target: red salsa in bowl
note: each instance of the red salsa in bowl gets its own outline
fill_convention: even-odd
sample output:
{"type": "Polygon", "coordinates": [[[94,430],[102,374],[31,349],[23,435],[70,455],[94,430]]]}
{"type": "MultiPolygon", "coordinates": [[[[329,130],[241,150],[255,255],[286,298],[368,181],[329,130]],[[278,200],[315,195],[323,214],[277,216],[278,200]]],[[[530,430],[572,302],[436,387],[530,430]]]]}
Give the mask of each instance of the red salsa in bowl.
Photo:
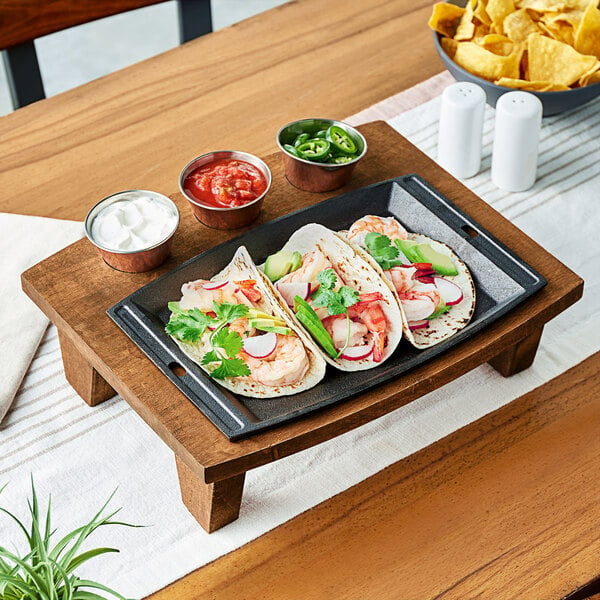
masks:
{"type": "Polygon", "coordinates": [[[227,150],[209,152],[195,158],[182,169],[179,179],[179,187],[181,192],[188,201],[195,217],[203,224],[219,229],[234,229],[247,226],[258,216],[263,202],[271,185],[272,177],[268,165],[258,157],[247,152],[227,150]]]}
{"type": "Polygon", "coordinates": [[[221,159],[196,168],[184,179],[183,186],[185,192],[200,202],[220,208],[238,207],[255,200],[267,190],[267,180],[263,173],[256,167],[248,162],[237,159],[221,159]]]}

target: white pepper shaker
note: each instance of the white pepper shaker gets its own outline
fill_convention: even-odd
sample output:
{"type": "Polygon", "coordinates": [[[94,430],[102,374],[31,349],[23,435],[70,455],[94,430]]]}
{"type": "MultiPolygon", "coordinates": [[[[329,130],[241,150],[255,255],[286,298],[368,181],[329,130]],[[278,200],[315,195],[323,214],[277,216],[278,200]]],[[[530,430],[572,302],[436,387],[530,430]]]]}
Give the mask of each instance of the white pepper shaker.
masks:
{"type": "Polygon", "coordinates": [[[542,103],[535,95],[522,91],[514,91],[502,95],[497,102],[496,107],[495,125],[491,169],[492,180],[496,186],[504,190],[514,192],[524,191],[532,187],[536,179],[539,141],[542,117],[542,103]]]}
{"type": "Polygon", "coordinates": [[[457,178],[468,178],[477,174],[480,168],[481,158],[483,122],[486,98],[485,93],[481,87],[476,84],[468,82],[456,82],[445,89],[442,96],[438,137],[438,163],[445,169],[457,178]]]}

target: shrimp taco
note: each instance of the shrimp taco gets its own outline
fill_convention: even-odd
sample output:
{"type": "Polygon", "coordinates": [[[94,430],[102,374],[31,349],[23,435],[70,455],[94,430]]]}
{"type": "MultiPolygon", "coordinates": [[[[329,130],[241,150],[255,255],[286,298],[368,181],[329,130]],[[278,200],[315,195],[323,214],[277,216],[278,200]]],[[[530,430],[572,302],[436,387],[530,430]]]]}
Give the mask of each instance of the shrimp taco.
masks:
{"type": "Polygon", "coordinates": [[[191,281],[182,286],[180,301],[169,303],[171,317],[165,329],[185,354],[222,385],[235,393],[258,398],[267,398],[294,394],[315,386],[325,375],[326,364],[319,351],[310,339],[281,308],[267,279],[255,266],[243,245],[236,252],[230,264],[211,279],[191,281]]]}
{"type": "Polygon", "coordinates": [[[473,315],[475,304],[475,290],[472,278],[467,267],[449,246],[420,234],[410,233],[393,217],[367,215],[352,224],[348,231],[342,233],[343,237],[377,269],[395,294],[402,311],[405,336],[411,344],[420,349],[432,346],[446,339],[467,325],[473,315]]]}
{"type": "Polygon", "coordinates": [[[268,257],[263,267],[265,273],[274,284],[289,315],[315,339],[322,349],[324,358],[336,368],[347,371],[363,370],[375,367],[391,356],[402,338],[402,318],[394,294],[384,282],[376,270],[334,232],[318,224],[309,224],[296,231],[280,251],[268,257]]]}

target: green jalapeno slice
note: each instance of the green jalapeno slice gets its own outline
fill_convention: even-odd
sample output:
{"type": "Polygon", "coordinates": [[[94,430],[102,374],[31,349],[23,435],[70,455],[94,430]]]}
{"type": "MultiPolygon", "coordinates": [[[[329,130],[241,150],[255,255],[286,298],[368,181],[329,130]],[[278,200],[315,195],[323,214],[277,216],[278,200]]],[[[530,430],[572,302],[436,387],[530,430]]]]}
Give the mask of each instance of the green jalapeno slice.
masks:
{"type": "Polygon", "coordinates": [[[333,125],[327,129],[327,140],[339,151],[347,155],[354,154],[357,150],[356,144],[350,135],[345,130],[338,126],[333,125]]]}
{"type": "Polygon", "coordinates": [[[293,156],[300,158],[301,157],[297,149],[292,145],[288,144],[284,144],[283,147],[287,152],[293,156]]]}
{"type": "Polygon", "coordinates": [[[317,161],[324,158],[328,155],[330,149],[330,145],[329,141],[323,139],[313,138],[303,143],[296,148],[302,158],[309,160],[315,160],[317,161]]]}
{"type": "Polygon", "coordinates": [[[356,158],[356,156],[336,156],[338,157],[333,157],[329,162],[333,163],[334,164],[344,164],[350,162],[356,158]]]}
{"type": "Polygon", "coordinates": [[[294,147],[297,148],[302,144],[309,140],[311,135],[307,133],[303,133],[298,135],[294,141],[294,147]]]}

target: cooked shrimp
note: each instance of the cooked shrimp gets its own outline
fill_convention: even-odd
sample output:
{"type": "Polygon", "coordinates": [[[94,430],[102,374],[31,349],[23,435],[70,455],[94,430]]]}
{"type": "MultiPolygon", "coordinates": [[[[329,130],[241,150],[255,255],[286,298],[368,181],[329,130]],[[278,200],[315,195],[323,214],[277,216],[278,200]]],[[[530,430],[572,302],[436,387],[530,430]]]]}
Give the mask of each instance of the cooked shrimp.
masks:
{"type": "Polygon", "coordinates": [[[441,297],[435,284],[425,284],[417,282],[412,288],[404,292],[399,294],[402,308],[406,317],[409,322],[425,319],[433,313],[441,302],[441,297]]]}
{"type": "Polygon", "coordinates": [[[320,272],[327,269],[333,268],[332,264],[324,254],[318,249],[313,251],[305,253],[302,258],[302,264],[298,269],[286,275],[278,281],[282,283],[301,282],[308,282],[312,283],[317,281],[317,277],[320,272]]]}
{"type": "Polygon", "coordinates": [[[270,386],[290,385],[302,380],[309,367],[309,362],[306,350],[299,338],[295,336],[288,336],[277,334],[277,346],[274,352],[266,358],[258,359],[250,356],[244,352],[240,354],[250,369],[252,378],[260,383],[270,386]]]}
{"type": "Polygon", "coordinates": [[[350,333],[348,346],[357,346],[363,344],[366,336],[369,332],[368,328],[364,323],[357,321],[348,321],[344,314],[327,317],[323,320],[323,324],[331,336],[333,340],[335,347],[339,349],[345,347],[348,334],[348,327],[350,327],[350,333]]]}
{"type": "Polygon", "coordinates": [[[212,283],[205,280],[198,280],[186,283],[181,287],[182,297],[180,303],[180,307],[185,310],[197,308],[205,312],[209,312],[213,310],[213,301],[219,303],[229,302],[235,304],[243,304],[250,307],[253,306],[252,302],[248,299],[236,284],[232,282],[227,282],[224,286],[217,289],[205,290],[203,284],[212,283]]]}
{"type": "Polygon", "coordinates": [[[244,317],[236,319],[228,325],[229,330],[236,332],[243,338],[252,336],[256,334],[256,329],[249,326],[249,320],[244,317]]]}
{"type": "Polygon", "coordinates": [[[351,226],[347,234],[347,239],[358,245],[364,245],[365,238],[368,233],[375,232],[386,235],[390,240],[397,239],[407,239],[407,232],[397,220],[393,217],[384,217],[373,215],[366,215],[366,216],[354,222],[351,226]]]}
{"type": "Polygon", "coordinates": [[[406,292],[412,288],[414,284],[414,275],[417,271],[417,269],[413,267],[394,267],[384,272],[386,276],[392,283],[398,294],[406,292]]]}
{"type": "Polygon", "coordinates": [[[373,354],[373,361],[380,362],[383,357],[383,353],[387,339],[386,332],[388,324],[384,313],[379,303],[382,298],[381,293],[376,292],[369,294],[361,294],[359,302],[348,308],[350,318],[359,318],[373,336],[374,345],[373,354]]]}

